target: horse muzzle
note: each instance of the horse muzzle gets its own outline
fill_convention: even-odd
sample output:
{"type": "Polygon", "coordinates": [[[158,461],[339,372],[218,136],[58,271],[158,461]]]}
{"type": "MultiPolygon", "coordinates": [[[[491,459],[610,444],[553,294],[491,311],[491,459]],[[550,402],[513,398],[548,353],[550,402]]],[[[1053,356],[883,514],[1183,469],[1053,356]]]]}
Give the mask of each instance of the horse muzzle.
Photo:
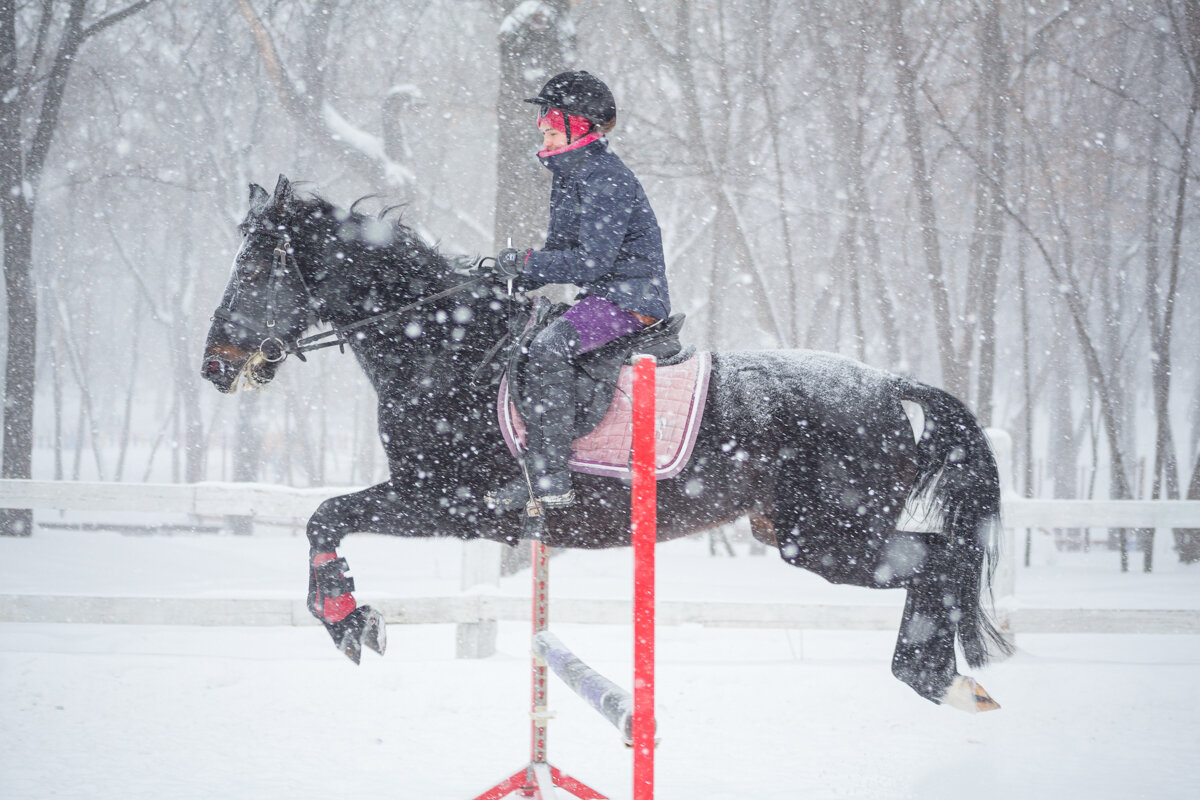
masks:
{"type": "Polygon", "coordinates": [[[238,377],[249,358],[249,354],[232,347],[210,347],[205,352],[201,369],[201,376],[210,382],[222,393],[231,393],[236,390],[238,377]]]}
{"type": "Polygon", "coordinates": [[[273,357],[269,354],[262,351],[251,353],[229,344],[210,345],[204,351],[204,360],[200,366],[200,376],[216,387],[218,391],[230,395],[237,390],[243,381],[250,386],[262,386],[269,384],[282,360],[280,356],[273,357]]]}

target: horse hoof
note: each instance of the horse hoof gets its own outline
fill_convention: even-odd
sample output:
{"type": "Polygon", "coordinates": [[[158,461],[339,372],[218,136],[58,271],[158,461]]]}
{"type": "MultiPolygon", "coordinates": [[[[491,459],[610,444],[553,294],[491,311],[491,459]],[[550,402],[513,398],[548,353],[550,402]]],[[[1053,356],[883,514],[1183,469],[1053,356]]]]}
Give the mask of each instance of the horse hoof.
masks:
{"type": "Polygon", "coordinates": [[[382,656],[385,652],[387,644],[386,623],[382,614],[376,610],[367,606],[363,608],[365,617],[363,630],[360,642],[382,656]]]}
{"type": "Polygon", "coordinates": [[[957,675],[943,697],[942,702],[947,705],[971,713],[996,710],[1001,707],[976,680],[970,677],[957,675]]]}
{"type": "Polygon", "coordinates": [[[382,656],[386,649],[386,624],[382,614],[369,606],[360,606],[344,619],[336,623],[326,624],[339,650],[357,665],[361,662],[361,656],[364,645],[382,656]]]}
{"type": "Polygon", "coordinates": [[[351,660],[354,664],[358,665],[361,660],[361,642],[358,635],[355,631],[347,631],[338,644],[338,649],[351,660]]]}

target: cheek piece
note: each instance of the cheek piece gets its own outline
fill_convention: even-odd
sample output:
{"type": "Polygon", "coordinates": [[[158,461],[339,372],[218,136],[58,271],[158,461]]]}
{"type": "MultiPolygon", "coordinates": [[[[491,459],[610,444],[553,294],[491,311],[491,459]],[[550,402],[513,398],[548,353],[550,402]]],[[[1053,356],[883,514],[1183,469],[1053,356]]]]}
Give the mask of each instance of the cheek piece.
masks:
{"type": "Polygon", "coordinates": [[[538,118],[537,123],[539,127],[543,121],[548,122],[554,129],[567,134],[568,144],[587,134],[592,128],[590,121],[583,117],[566,115],[559,109],[552,108],[538,118]],[[567,125],[569,119],[569,131],[567,125]]]}

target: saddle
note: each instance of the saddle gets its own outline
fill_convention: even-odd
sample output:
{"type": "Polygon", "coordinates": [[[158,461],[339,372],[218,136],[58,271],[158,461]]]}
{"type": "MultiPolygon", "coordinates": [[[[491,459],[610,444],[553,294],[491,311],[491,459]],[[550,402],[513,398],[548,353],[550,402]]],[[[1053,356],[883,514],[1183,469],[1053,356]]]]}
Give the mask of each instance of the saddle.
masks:
{"type": "MultiPolygon", "coordinates": [[[[683,347],[677,337],[686,317],[680,313],[636,333],[618,339],[580,357],[575,364],[575,427],[569,469],[583,473],[616,477],[629,477],[632,436],[632,357],[643,354],[654,355],[657,362],[656,387],[656,456],[657,478],[664,479],[676,476],[689,460],[704,409],[711,363],[710,354],[683,347]]],[[[500,427],[510,452],[519,459],[525,449],[525,427],[522,416],[530,414],[519,387],[524,381],[525,355],[528,343],[569,306],[539,301],[520,335],[509,347],[507,362],[498,390],[497,410],[500,427]]]]}

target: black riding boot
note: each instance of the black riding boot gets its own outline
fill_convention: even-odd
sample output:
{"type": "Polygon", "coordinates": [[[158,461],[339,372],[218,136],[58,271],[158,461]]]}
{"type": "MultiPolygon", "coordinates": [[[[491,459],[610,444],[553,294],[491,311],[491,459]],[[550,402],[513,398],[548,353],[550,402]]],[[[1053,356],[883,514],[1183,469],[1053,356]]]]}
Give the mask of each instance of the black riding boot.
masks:
{"type": "Polygon", "coordinates": [[[559,368],[542,372],[531,377],[527,390],[528,396],[535,398],[535,417],[527,422],[527,451],[525,457],[529,483],[523,473],[498,490],[487,494],[486,499],[492,507],[504,511],[525,507],[530,498],[528,485],[532,484],[535,495],[544,508],[561,508],[573,505],[575,498],[568,463],[573,439],[574,417],[574,385],[573,369],[569,363],[559,368]]]}

